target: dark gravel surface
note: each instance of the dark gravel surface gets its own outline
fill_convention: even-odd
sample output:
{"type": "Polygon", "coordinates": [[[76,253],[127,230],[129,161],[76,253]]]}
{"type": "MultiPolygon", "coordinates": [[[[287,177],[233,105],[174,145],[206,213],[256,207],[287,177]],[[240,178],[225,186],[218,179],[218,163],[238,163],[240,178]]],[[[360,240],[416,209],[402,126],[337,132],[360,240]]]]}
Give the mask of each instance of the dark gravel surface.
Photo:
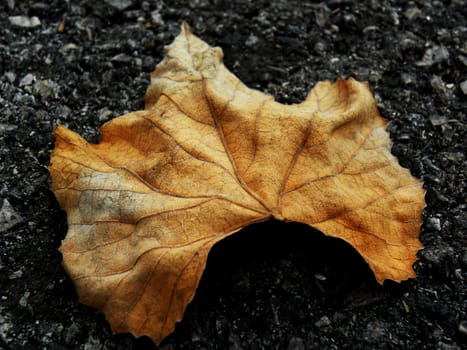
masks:
{"type": "Polygon", "coordinates": [[[422,180],[427,191],[421,239],[425,246],[416,264],[417,278],[400,284],[388,281],[379,287],[367,265],[350,246],[336,239],[331,239],[303,225],[272,222],[252,226],[216,245],[209,257],[208,266],[197,293],[176,331],[163,342],[160,349],[439,349],[448,350],[465,349],[467,339],[466,286],[467,257],[465,233],[466,223],[465,113],[467,105],[467,5],[465,1],[354,1],[348,0],[310,1],[174,1],[158,2],[130,0],[82,1],[32,1],[6,0],[0,1],[0,216],[0,349],[150,349],[155,347],[148,338],[135,339],[129,334],[113,335],[103,315],[79,303],[72,284],[61,267],[58,248],[67,231],[66,218],[49,189],[47,167],[54,140],[52,132],[57,123],[66,125],[91,141],[99,140],[98,127],[112,117],[143,108],[149,73],[162,58],[163,49],[178,33],[182,19],[187,20],[196,35],[224,49],[226,66],[250,87],[268,92],[284,103],[300,102],[317,81],[349,77],[370,82],[382,114],[389,119],[394,154],[422,180]]]}

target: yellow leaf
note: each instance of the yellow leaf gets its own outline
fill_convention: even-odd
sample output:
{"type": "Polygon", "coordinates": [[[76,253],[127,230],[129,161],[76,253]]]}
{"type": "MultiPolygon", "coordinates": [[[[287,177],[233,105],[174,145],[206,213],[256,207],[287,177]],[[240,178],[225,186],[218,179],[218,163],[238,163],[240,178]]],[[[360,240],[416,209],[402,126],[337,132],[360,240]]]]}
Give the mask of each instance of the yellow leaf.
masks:
{"type": "Polygon", "coordinates": [[[390,153],[391,143],[386,130],[386,122],[379,114],[368,85],[352,79],[318,83],[302,104],[286,105],[275,102],[272,97],[246,87],[222,64],[222,49],[211,47],[191,33],[185,23],[181,33],[167,49],[165,57],[151,76],[151,84],[146,95],[146,108],[112,120],[101,127],[102,139],[99,144],[89,144],[75,133],[63,127],[56,128],[56,145],[51,158],[52,189],[61,205],[67,212],[69,230],[61,248],[65,268],[75,284],[81,301],[104,312],[114,332],[130,332],[137,336],[148,335],[157,343],[173,331],[195,293],[210,249],[218,241],[250,224],[273,218],[304,223],[350,243],[364,258],[381,284],[386,279],[400,281],[415,276],[412,266],[421,247],[418,237],[422,211],[425,205],[421,182],[411,176],[390,153]]]}

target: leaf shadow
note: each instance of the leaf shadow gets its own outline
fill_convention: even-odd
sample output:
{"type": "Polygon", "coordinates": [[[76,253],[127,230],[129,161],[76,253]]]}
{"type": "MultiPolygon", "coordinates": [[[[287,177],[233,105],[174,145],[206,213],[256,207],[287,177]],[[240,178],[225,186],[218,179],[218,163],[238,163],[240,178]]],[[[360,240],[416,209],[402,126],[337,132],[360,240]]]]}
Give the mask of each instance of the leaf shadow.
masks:
{"type": "Polygon", "coordinates": [[[206,269],[203,275],[197,294],[211,293],[214,287],[221,292],[232,290],[235,284],[243,286],[239,274],[248,274],[258,279],[253,284],[264,283],[274,285],[281,282],[278,278],[287,279],[283,272],[291,272],[298,277],[297,282],[306,283],[309,290],[316,294],[332,296],[340,299],[354,289],[366,289],[371,290],[380,288],[367,264],[352,246],[342,240],[326,236],[319,231],[307,225],[294,222],[286,223],[274,220],[264,222],[249,226],[216,244],[210,252],[206,269]]]}
{"type": "Polygon", "coordinates": [[[262,334],[266,339],[271,332],[271,327],[283,327],[283,332],[287,333],[305,322],[312,325],[316,322],[316,314],[326,314],[331,315],[335,312],[363,307],[394,294],[400,294],[401,288],[378,284],[370,268],[354,248],[342,240],[325,236],[324,234],[306,225],[298,223],[288,223],[272,220],[249,226],[216,244],[210,252],[206,268],[193,301],[189,304],[182,322],[177,324],[176,331],[163,342],[167,344],[195,344],[206,346],[213,342],[223,343],[227,348],[232,327],[258,335],[262,334]]]}

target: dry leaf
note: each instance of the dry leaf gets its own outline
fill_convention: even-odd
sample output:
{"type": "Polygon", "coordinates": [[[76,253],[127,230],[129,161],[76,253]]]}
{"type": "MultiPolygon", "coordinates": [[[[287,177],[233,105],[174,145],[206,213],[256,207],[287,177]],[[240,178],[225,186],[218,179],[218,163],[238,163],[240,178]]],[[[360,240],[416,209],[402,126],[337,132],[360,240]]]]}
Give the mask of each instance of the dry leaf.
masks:
{"type": "Polygon", "coordinates": [[[424,191],[419,181],[411,176],[390,153],[391,143],[386,130],[386,121],[381,118],[367,84],[352,80],[318,83],[301,105],[283,105],[274,101],[272,97],[246,87],[222,63],[223,54],[220,48],[212,48],[192,34],[185,23],[181,33],[166,50],[165,58],[151,75],[152,80],[146,96],[146,108],[114,119],[101,127],[102,139],[98,145],[89,144],[74,132],[59,126],[56,130],[56,146],[51,160],[52,189],[61,205],[67,212],[69,230],[61,248],[65,268],[75,283],[81,301],[104,312],[114,332],[130,332],[137,336],[148,335],[157,343],[173,331],[195,293],[210,249],[216,242],[250,224],[272,218],[305,223],[329,235],[348,241],[364,258],[381,284],[385,279],[400,281],[415,276],[412,265],[421,246],[418,236],[424,202],[424,191]]]}

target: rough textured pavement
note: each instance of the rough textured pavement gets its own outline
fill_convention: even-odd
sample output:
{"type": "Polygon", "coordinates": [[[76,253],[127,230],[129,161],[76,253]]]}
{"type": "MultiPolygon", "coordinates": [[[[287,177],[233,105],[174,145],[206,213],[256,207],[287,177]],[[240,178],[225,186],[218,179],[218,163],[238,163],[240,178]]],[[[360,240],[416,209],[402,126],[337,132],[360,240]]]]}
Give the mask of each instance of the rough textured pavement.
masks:
{"type": "Polygon", "coordinates": [[[31,1],[7,0],[0,2],[0,198],[0,349],[150,349],[155,347],[148,338],[135,339],[129,334],[113,335],[103,315],[79,303],[72,284],[61,267],[58,248],[66,232],[66,218],[48,188],[48,162],[53,143],[53,127],[64,124],[93,142],[99,140],[98,127],[110,118],[141,108],[150,73],[162,57],[163,49],[177,34],[184,18],[204,41],[224,48],[226,66],[249,86],[272,94],[284,104],[302,100],[317,81],[350,77],[369,82],[383,115],[389,120],[394,155],[425,183],[427,205],[421,235],[425,247],[415,265],[418,278],[399,284],[388,281],[380,287],[364,262],[350,246],[302,225],[271,222],[255,225],[218,244],[210,254],[208,266],[197,293],[176,331],[161,344],[161,349],[462,349],[467,342],[466,285],[467,256],[465,235],[466,219],[465,113],[467,105],[467,7],[465,1],[358,1],[346,0],[312,1],[166,1],[109,0],[101,1],[31,1]]]}

